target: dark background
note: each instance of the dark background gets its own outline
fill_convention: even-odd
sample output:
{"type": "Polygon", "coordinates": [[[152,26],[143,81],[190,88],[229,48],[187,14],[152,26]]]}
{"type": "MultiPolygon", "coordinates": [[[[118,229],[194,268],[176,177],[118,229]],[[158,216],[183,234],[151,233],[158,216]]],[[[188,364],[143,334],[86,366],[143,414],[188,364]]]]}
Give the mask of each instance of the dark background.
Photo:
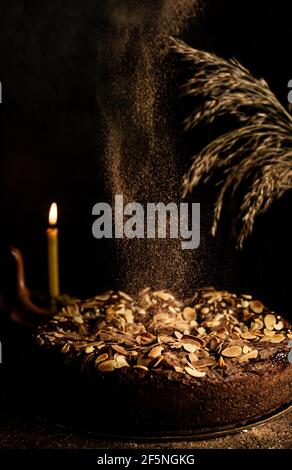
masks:
{"type": "MultiPolygon", "coordinates": [[[[107,198],[101,163],[104,153],[103,110],[98,106],[97,96],[106,91],[109,77],[96,67],[101,53],[111,55],[111,46],[107,40],[111,35],[113,2],[93,0],[81,1],[49,0],[0,0],[0,77],[3,87],[3,102],[0,106],[1,117],[0,182],[0,289],[3,301],[13,296],[14,282],[13,263],[8,254],[8,244],[13,243],[22,249],[26,262],[28,282],[35,290],[45,291],[47,282],[46,268],[46,230],[48,207],[54,199],[60,204],[60,245],[62,290],[79,295],[89,295],[115,285],[119,268],[110,243],[94,240],[91,234],[91,209],[94,203],[107,198]]],[[[287,84],[292,74],[289,52],[291,29],[288,2],[212,0],[204,2],[204,12],[198,17],[190,18],[180,36],[193,46],[215,52],[227,57],[235,56],[257,76],[264,77],[282,102],[287,104],[287,84]]],[[[275,204],[268,214],[257,221],[254,233],[241,254],[235,252],[228,222],[215,241],[208,235],[211,222],[211,211],[215,194],[212,186],[201,190],[197,197],[208,211],[203,224],[205,259],[199,284],[213,283],[220,287],[250,291],[260,296],[274,307],[289,314],[290,300],[291,230],[290,225],[291,193],[275,204]]],[[[184,111],[176,99],[179,82],[167,84],[173,90],[171,107],[177,115],[178,156],[182,160],[181,169],[182,173],[193,150],[191,139],[181,141],[181,121],[184,111]]],[[[142,0],[138,2],[154,16],[158,2],[142,0]]],[[[125,0],[131,8],[135,1],[125,0]]]]}

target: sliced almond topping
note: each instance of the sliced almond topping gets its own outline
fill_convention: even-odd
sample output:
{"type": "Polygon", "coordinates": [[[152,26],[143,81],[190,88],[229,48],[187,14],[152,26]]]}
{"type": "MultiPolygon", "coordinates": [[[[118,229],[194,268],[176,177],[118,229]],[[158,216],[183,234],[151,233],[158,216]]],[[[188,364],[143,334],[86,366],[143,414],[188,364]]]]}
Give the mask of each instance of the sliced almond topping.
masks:
{"type": "Polygon", "coordinates": [[[273,330],[276,323],[276,317],[272,314],[267,314],[264,319],[264,321],[265,325],[268,330],[273,330]]]}
{"type": "Polygon", "coordinates": [[[196,354],[192,353],[191,352],[188,356],[190,362],[193,363],[197,362],[198,360],[198,356],[196,354]]]}
{"type": "Polygon", "coordinates": [[[252,349],[252,348],[246,345],[244,345],[242,350],[243,354],[245,354],[249,353],[252,349]]]}
{"type": "Polygon", "coordinates": [[[266,336],[273,336],[277,333],[274,331],[272,331],[265,328],[263,331],[266,336]]]}
{"type": "Polygon", "coordinates": [[[284,327],[284,325],[282,321],[280,321],[274,325],[274,329],[277,331],[279,331],[283,329],[284,327]]]}
{"type": "Polygon", "coordinates": [[[196,367],[199,368],[211,367],[212,366],[216,363],[216,360],[214,356],[207,357],[209,358],[199,360],[196,364],[196,367]]]}
{"type": "Polygon", "coordinates": [[[251,359],[256,359],[258,357],[259,351],[255,349],[245,354],[241,357],[239,358],[239,362],[241,363],[249,361],[251,359]]]}
{"type": "Polygon", "coordinates": [[[206,372],[203,372],[191,367],[185,367],[185,371],[190,375],[193,377],[200,378],[202,378],[206,376],[206,372]]]}
{"type": "Polygon", "coordinates": [[[155,368],[160,364],[161,364],[162,361],[163,363],[164,357],[162,354],[158,359],[153,366],[155,368]]]}
{"type": "Polygon", "coordinates": [[[130,309],[126,309],[124,313],[123,314],[128,324],[129,322],[130,324],[134,322],[134,317],[132,311],[130,309]]]}
{"type": "Polygon", "coordinates": [[[257,314],[261,314],[262,313],[264,308],[263,304],[259,301],[258,300],[254,300],[250,302],[250,307],[253,312],[257,314]]]}
{"type": "Polygon", "coordinates": [[[227,357],[231,357],[229,358],[236,357],[240,356],[242,352],[242,348],[239,346],[231,346],[226,348],[221,352],[222,356],[227,357]]]}
{"type": "Polygon", "coordinates": [[[114,356],[115,365],[114,363],[115,368],[118,368],[129,367],[129,365],[127,361],[125,356],[117,353],[114,356]]]}
{"type": "Polygon", "coordinates": [[[184,369],[178,366],[174,366],[175,371],[178,373],[184,373],[185,372],[184,369]]]}
{"type": "Polygon", "coordinates": [[[128,354],[127,350],[121,346],[117,344],[114,344],[111,346],[113,350],[121,354],[126,355],[128,354]]]}
{"type": "Polygon", "coordinates": [[[92,353],[94,351],[94,347],[92,346],[87,346],[85,349],[85,353],[88,354],[92,353]]]}
{"type": "Polygon", "coordinates": [[[134,367],[132,368],[138,369],[145,370],[143,371],[148,371],[148,367],[141,365],[134,365],[134,367]]]}
{"type": "Polygon", "coordinates": [[[173,295],[164,291],[157,291],[153,294],[155,295],[161,299],[166,301],[173,300],[174,300],[174,299],[173,295]]]}
{"type": "Polygon", "coordinates": [[[248,300],[252,300],[252,296],[248,294],[242,294],[241,297],[248,300]]]}
{"type": "Polygon", "coordinates": [[[282,342],[285,338],[285,335],[281,334],[277,334],[275,335],[270,337],[270,338],[269,342],[272,343],[278,343],[282,342]]]}
{"type": "Polygon", "coordinates": [[[177,331],[176,330],[174,334],[175,336],[179,341],[183,336],[183,334],[181,332],[177,331]]]}
{"type": "Polygon", "coordinates": [[[102,372],[110,372],[114,370],[115,368],[115,361],[113,360],[109,360],[99,363],[98,368],[99,371],[102,372]]]}
{"type": "Polygon", "coordinates": [[[96,365],[108,359],[108,354],[106,353],[104,353],[100,355],[96,358],[95,363],[96,365]]]}
{"type": "Polygon", "coordinates": [[[64,353],[65,353],[69,352],[70,348],[70,344],[67,343],[62,347],[61,352],[64,353]]]}
{"type": "Polygon", "coordinates": [[[148,355],[148,356],[152,358],[156,358],[160,356],[164,348],[163,346],[158,345],[151,349],[148,355]]]}
{"type": "Polygon", "coordinates": [[[182,343],[183,349],[188,352],[190,353],[194,353],[194,352],[198,351],[199,348],[195,345],[191,343],[182,343]]]}
{"type": "Polygon", "coordinates": [[[209,313],[210,309],[208,307],[204,307],[201,309],[201,313],[204,314],[205,314],[209,313]]]}
{"type": "Polygon", "coordinates": [[[191,322],[191,321],[196,319],[196,313],[195,309],[194,309],[190,307],[185,307],[183,311],[183,317],[186,321],[191,322]]]}
{"type": "Polygon", "coordinates": [[[252,334],[249,332],[243,332],[245,333],[241,333],[241,337],[244,339],[248,340],[252,340],[257,338],[257,336],[252,334]]]}

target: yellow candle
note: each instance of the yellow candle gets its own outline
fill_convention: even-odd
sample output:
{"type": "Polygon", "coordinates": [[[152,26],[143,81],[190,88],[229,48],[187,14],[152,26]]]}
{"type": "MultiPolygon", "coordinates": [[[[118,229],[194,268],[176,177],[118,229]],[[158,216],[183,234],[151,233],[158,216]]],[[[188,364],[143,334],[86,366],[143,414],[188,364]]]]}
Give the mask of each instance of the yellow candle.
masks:
{"type": "Polygon", "coordinates": [[[49,288],[49,293],[52,298],[56,298],[60,295],[59,284],[59,272],[58,249],[58,228],[56,227],[58,215],[57,204],[53,203],[51,206],[49,214],[49,224],[50,226],[47,231],[48,245],[48,266],[49,288]]]}

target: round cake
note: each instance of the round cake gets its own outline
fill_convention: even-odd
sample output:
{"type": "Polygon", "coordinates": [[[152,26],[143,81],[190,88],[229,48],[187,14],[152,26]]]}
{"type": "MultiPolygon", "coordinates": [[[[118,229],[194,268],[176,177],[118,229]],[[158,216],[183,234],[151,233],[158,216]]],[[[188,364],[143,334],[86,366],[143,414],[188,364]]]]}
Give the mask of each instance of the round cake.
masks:
{"type": "MultiPolygon", "coordinates": [[[[199,289],[190,300],[180,301],[168,291],[152,291],[147,287],[135,299],[121,291],[115,292],[111,291],[84,301],[74,300],[67,305],[47,323],[40,326],[35,337],[42,373],[52,381],[51,373],[58,374],[59,380],[67,383],[66,397],[71,397],[73,405],[78,403],[78,407],[68,410],[73,414],[82,407],[85,422],[95,421],[96,427],[108,424],[113,429],[124,428],[151,430],[215,430],[247,423],[269,414],[291,401],[292,395],[292,365],[289,361],[289,342],[292,338],[291,327],[286,319],[265,307],[263,303],[249,295],[238,295],[212,288],[199,289]]],[[[64,398],[64,383],[57,384],[54,379],[55,394],[64,398]]]]}

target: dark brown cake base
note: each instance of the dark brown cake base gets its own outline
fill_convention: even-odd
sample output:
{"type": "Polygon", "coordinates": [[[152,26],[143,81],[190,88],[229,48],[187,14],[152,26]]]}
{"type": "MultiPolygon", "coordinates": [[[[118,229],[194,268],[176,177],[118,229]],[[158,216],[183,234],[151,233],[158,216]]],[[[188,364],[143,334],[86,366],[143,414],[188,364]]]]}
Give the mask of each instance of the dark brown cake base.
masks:
{"type": "Polygon", "coordinates": [[[288,362],[290,327],[285,320],[266,309],[260,302],[251,300],[209,289],[200,291],[186,305],[178,303],[170,294],[163,294],[161,301],[153,302],[157,297],[155,292],[151,298],[151,306],[144,310],[143,299],[137,308],[131,300],[125,298],[124,307],[119,294],[111,294],[84,302],[66,309],[47,325],[41,327],[36,340],[41,347],[38,357],[40,368],[39,381],[50,396],[58,399],[51,399],[53,412],[59,407],[63,414],[82,423],[88,428],[112,430],[112,434],[127,433],[142,434],[162,432],[175,432],[179,429],[183,432],[216,430],[246,424],[272,412],[291,401],[292,395],[292,365],[288,362]],[[126,321],[119,325],[119,315],[124,316],[125,311],[126,321]]]}

